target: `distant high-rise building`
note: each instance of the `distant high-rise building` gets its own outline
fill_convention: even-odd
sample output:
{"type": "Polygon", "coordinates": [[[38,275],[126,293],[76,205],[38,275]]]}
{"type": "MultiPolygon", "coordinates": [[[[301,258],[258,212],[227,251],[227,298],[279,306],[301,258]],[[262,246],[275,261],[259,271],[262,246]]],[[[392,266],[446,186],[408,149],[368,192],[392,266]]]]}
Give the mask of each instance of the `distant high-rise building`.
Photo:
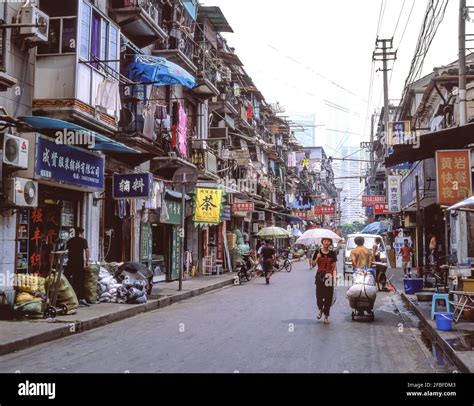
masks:
{"type": "Polygon", "coordinates": [[[315,117],[315,113],[289,113],[289,119],[292,123],[294,134],[296,138],[304,147],[308,147],[315,146],[316,144],[315,117]]]}
{"type": "Polygon", "coordinates": [[[335,176],[335,183],[337,187],[342,189],[341,194],[341,224],[351,223],[355,221],[361,221],[365,219],[362,207],[362,197],[365,185],[364,178],[366,163],[362,161],[365,159],[365,152],[360,150],[359,146],[344,146],[340,149],[342,157],[347,157],[351,160],[337,160],[333,165],[335,176]]]}

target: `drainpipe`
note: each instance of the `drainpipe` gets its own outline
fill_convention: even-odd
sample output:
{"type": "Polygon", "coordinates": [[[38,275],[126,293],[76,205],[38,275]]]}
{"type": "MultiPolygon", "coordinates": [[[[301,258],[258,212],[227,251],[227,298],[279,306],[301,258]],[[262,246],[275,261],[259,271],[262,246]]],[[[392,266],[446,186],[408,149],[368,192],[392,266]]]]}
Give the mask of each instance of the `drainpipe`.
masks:
{"type": "MultiPolygon", "coordinates": [[[[7,29],[4,28],[2,31],[2,52],[1,65],[0,69],[1,71],[6,72],[6,56],[7,36],[7,29]]],[[[7,2],[4,2],[4,6],[3,19],[4,23],[8,23],[7,19],[8,9],[7,2]]]]}

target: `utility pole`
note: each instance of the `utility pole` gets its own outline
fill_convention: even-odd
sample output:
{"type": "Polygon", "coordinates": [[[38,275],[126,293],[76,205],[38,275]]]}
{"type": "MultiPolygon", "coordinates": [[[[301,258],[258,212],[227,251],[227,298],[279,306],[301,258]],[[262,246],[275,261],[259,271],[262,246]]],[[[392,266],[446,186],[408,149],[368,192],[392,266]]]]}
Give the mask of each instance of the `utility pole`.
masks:
{"type": "Polygon", "coordinates": [[[383,61],[383,66],[382,73],[383,71],[384,97],[384,129],[386,134],[388,133],[389,113],[389,106],[388,83],[388,68],[387,63],[391,60],[396,60],[397,56],[396,50],[395,52],[390,51],[393,47],[393,38],[389,39],[376,39],[376,48],[373,54],[373,61],[383,61]]]}
{"type": "Polygon", "coordinates": [[[460,113],[459,122],[460,125],[465,125],[467,122],[467,114],[466,91],[466,14],[467,10],[466,5],[466,0],[460,0],[459,13],[459,109],[460,113]]]}

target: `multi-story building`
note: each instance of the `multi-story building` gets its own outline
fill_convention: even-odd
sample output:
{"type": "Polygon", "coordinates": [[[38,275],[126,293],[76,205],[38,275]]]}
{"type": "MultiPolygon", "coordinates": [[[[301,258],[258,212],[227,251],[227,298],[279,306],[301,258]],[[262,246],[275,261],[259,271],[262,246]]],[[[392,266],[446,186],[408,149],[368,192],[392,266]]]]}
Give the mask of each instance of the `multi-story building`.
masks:
{"type": "MultiPolygon", "coordinates": [[[[230,268],[225,241],[228,231],[240,230],[251,237],[263,226],[273,224],[286,225],[288,192],[295,193],[299,177],[290,169],[289,158],[298,145],[291,133],[290,123],[266,101],[221,33],[233,31],[219,7],[200,6],[195,0],[171,1],[147,0],[72,0],[61,3],[51,0],[29,2],[26,8],[39,17],[39,26],[4,30],[0,74],[0,104],[3,108],[2,120],[18,145],[29,143],[29,161],[26,167],[4,159],[2,205],[4,212],[0,220],[1,269],[5,272],[39,272],[47,265],[46,248],[61,239],[66,240],[72,227],[83,226],[93,261],[136,261],[161,270],[167,281],[177,280],[183,249],[191,254],[185,256],[202,272],[230,268]],[[220,218],[214,222],[195,221],[192,215],[197,190],[224,191],[220,218]],[[188,187],[183,205],[182,185],[176,177],[177,170],[186,171],[195,179],[196,190],[188,187]],[[28,197],[13,201],[6,187],[15,178],[28,197]],[[182,212],[185,219],[185,239],[180,239],[182,212]]],[[[10,22],[19,15],[19,23],[31,23],[22,3],[4,2],[4,20],[10,22]]]]}

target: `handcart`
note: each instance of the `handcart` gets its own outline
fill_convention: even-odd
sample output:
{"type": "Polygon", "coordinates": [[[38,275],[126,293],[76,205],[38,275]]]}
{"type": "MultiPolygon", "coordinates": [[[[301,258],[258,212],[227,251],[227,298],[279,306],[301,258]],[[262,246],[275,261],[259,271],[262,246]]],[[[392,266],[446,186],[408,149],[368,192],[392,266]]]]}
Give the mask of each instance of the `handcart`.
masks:
{"type": "MultiPolygon", "coordinates": [[[[356,284],[360,287],[360,291],[358,295],[354,297],[349,298],[349,303],[352,309],[352,313],[351,316],[354,321],[356,317],[367,318],[371,321],[374,321],[375,317],[373,310],[376,298],[376,290],[374,294],[369,294],[368,290],[372,287],[376,287],[373,285],[368,283],[366,284],[367,277],[370,275],[374,277],[376,272],[372,269],[360,269],[359,272],[362,271],[364,275],[364,279],[363,283],[356,284]]],[[[354,272],[354,276],[356,276],[356,272],[354,272]]],[[[375,281],[375,278],[371,279],[375,281]]]]}
{"type": "Polygon", "coordinates": [[[68,250],[64,250],[60,251],[51,251],[52,259],[49,274],[49,278],[50,280],[46,290],[46,298],[43,305],[43,310],[44,318],[54,318],[59,315],[63,315],[67,314],[68,310],[67,306],[64,304],[57,306],[58,293],[61,285],[61,279],[63,274],[65,257],[67,256],[68,250]]]}

